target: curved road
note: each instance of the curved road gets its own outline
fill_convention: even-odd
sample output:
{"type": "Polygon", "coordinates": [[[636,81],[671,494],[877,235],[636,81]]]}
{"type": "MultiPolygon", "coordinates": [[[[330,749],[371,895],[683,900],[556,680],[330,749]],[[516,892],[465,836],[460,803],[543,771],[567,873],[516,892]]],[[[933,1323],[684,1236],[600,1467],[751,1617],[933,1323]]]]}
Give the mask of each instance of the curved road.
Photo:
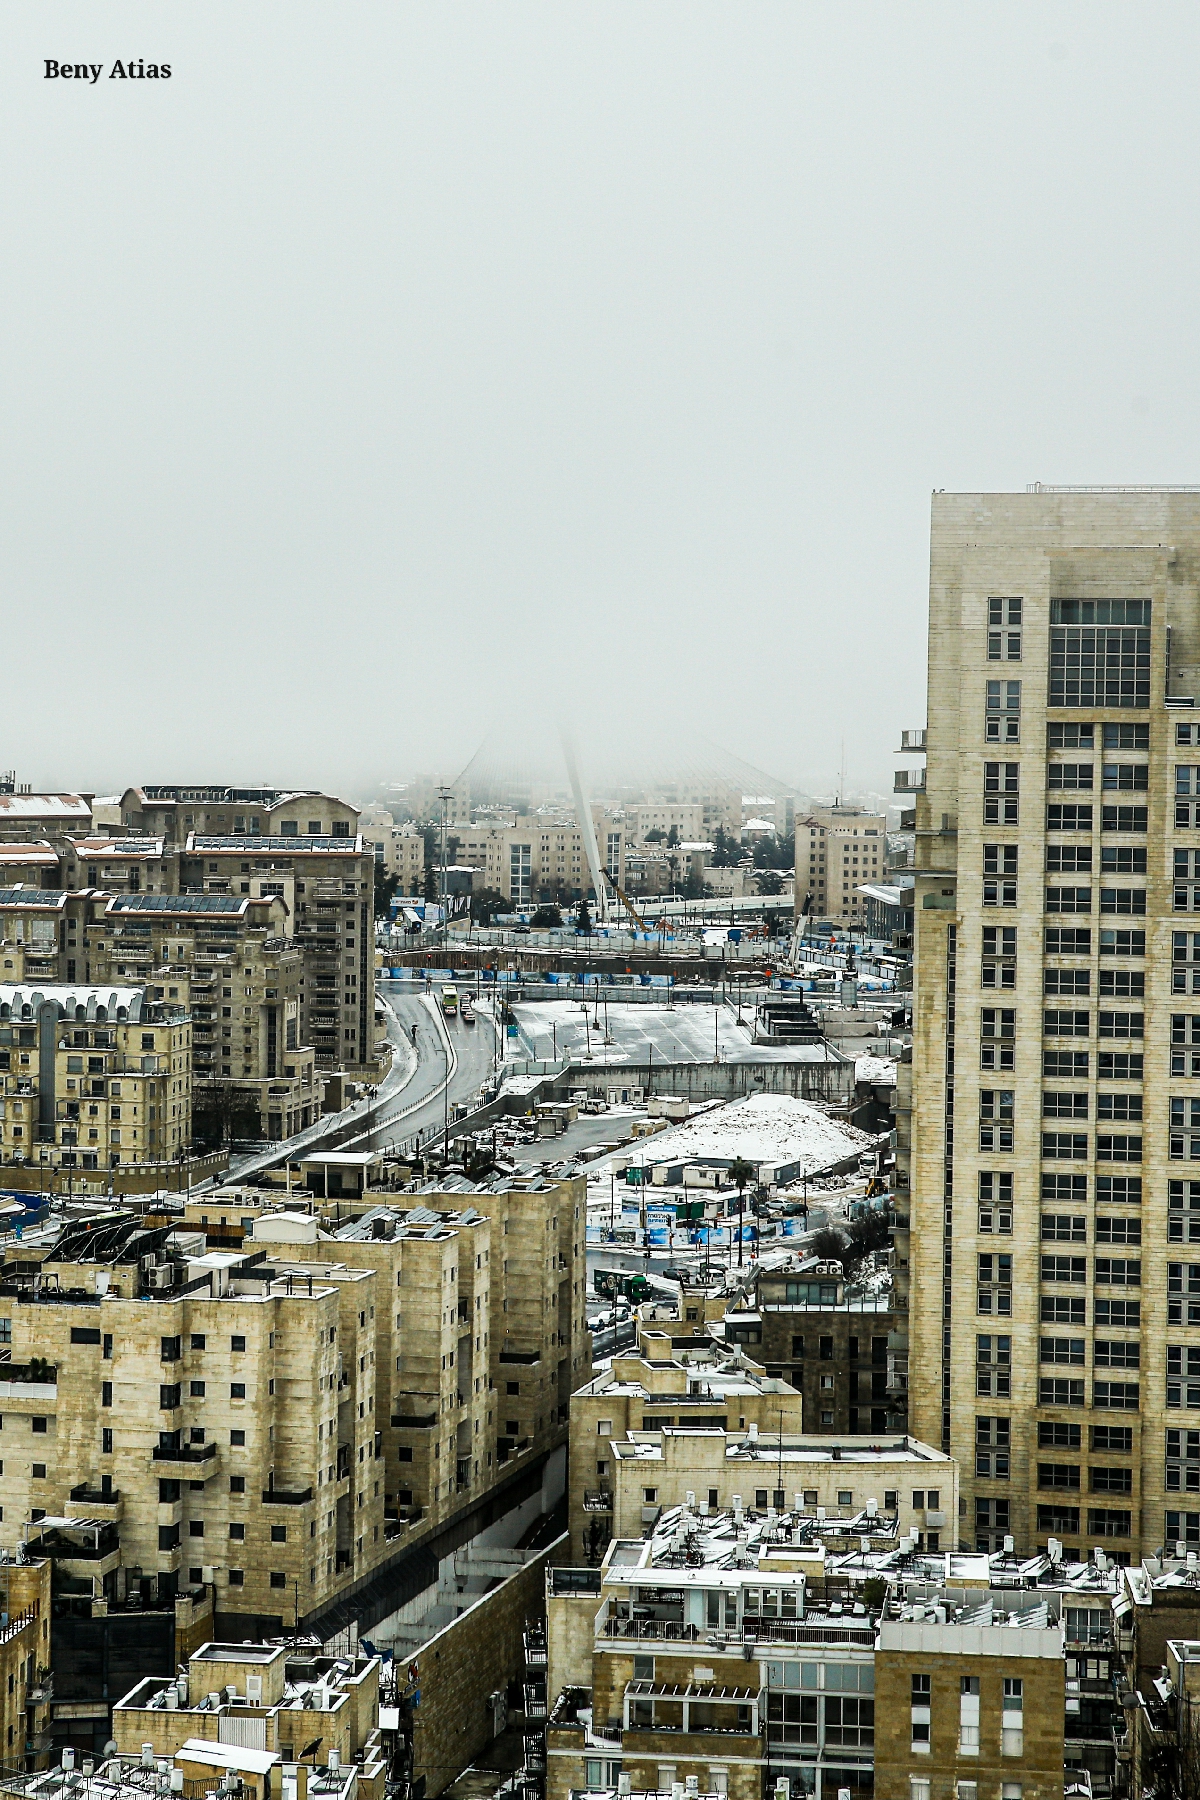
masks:
{"type": "Polygon", "coordinates": [[[459,1018],[443,1019],[438,998],[440,984],[429,993],[416,990],[410,982],[378,981],[377,990],[386,1003],[388,1033],[394,1047],[393,1064],[372,1100],[324,1117],[305,1132],[244,1157],[231,1159],[227,1181],[243,1181],[269,1167],[319,1149],[332,1133],[339,1134],[338,1149],[360,1149],[398,1143],[443,1126],[448,1105],[474,1102],[494,1071],[496,1031],[485,1002],[477,1012],[477,1024],[467,1025],[459,1018]],[[362,1122],[359,1131],[342,1134],[356,1118],[362,1122]],[[418,1026],[415,1047],[412,1040],[412,1025],[418,1026]]]}

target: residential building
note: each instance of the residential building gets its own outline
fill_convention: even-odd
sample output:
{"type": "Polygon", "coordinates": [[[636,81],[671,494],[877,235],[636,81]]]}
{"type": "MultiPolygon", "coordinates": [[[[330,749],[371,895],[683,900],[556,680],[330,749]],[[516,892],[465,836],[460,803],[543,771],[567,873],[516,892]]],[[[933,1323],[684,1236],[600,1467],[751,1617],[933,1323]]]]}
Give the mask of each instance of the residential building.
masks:
{"type": "Polygon", "coordinates": [[[170,894],[178,891],[178,847],[167,844],[163,838],[151,836],[55,836],[52,842],[59,858],[60,879],[57,885],[74,890],[85,888],[99,889],[111,894],[126,893],[170,894]]]}
{"type": "Polygon", "coordinates": [[[0,840],[26,843],[64,832],[89,832],[92,826],[91,797],[75,793],[53,794],[34,793],[25,788],[15,791],[0,786],[0,840]]]}
{"type": "Polygon", "coordinates": [[[387,1762],[379,1731],[379,1657],[364,1655],[329,1657],[307,1646],[208,1642],[191,1655],[182,1674],[143,1679],[112,1707],[112,1733],[119,1755],[141,1756],[148,1744],[156,1758],[202,1763],[195,1753],[201,1744],[232,1751],[241,1747],[264,1757],[278,1793],[285,1773],[303,1778],[298,1791],[312,1795],[315,1777],[328,1771],[353,1770],[354,1785],[337,1789],[337,1800],[382,1800],[387,1762]]]}
{"type": "Polygon", "coordinates": [[[364,844],[371,848],[377,863],[381,864],[387,874],[397,878],[399,894],[414,896],[422,894],[424,886],[425,864],[425,838],[413,823],[396,826],[388,820],[364,828],[364,844]]]}
{"type": "Polygon", "coordinates": [[[28,1770],[48,1768],[51,1759],[50,1710],[53,1688],[51,1640],[51,1562],[45,1557],[23,1554],[19,1562],[14,1556],[0,1556],[0,1588],[3,1592],[4,1621],[0,1628],[0,1746],[4,1747],[1,1760],[6,1767],[28,1770]]]}
{"type": "Polygon", "coordinates": [[[83,945],[85,969],[95,980],[132,979],[144,982],[152,999],[186,1005],[192,1017],[193,1127],[198,1140],[217,1145],[231,1137],[281,1139],[307,1127],[320,1115],[322,1086],[316,1070],[315,1048],[303,1040],[305,956],[282,895],[211,893],[181,895],[137,892],[93,903],[83,945]]]}
{"type": "Polygon", "coordinates": [[[202,1236],[118,1213],[70,1224],[33,1262],[27,1248],[3,1267],[0,1337],[11,1356],[3,1406],[6,1451],[0,1471],[0,1543],[17,1546],[33,1517],[46,1516],[46,1530],[82,1514],[101,1535],[88,1559],[86,1589],[66,1584],[63,1595],[83,1595],[92,1620],[118,1613],[128,1601],[173,1607],[176,1596],[212,1592],[218,1629],[237,1640],[304,1626],[382,1562],[388,1549],[375,1396],[376,1278],[368,1269],[295,1275],[269,1261],[264,1251],[210,1252],[202,1236]]]}
{"type": "Polygon", "coordinates": [[[874,1287],[850,1291],[840,1261],[799,1256],[782,1265],[757,1266],[744,1292],[732,1301],[721,1327],[726,1343],[747,1345],[749,1353],[764,1364],[768,1374],[788,1381],[804,1395],[805,1429],[811,1433],[878,1433],[904,1429],[903,1397],[888,1393],[888,1344],[895,1322],[891,1292],[874,1287]]]}
{"type": "Polygon", "coordinates": [[[865,917],[864,896],[858,891],[860,883],[880,881],[887,863],[887,815],[870,815],[849,807],[816,808],[795,817],[795,891],[797,912],[827,918],[845,926],[863,924],[865,917]]]}
{"type": "MultiPolygon", "coordinates": [[[[569,1514],[572,1554],[579,1561],[596,1560],[613,1527],[613,1447],[633,1434],[669,1431],[802,1431],[802,1397],[783,1381],[770,1378],[740,1350],[729,1354],[703,1337],[672,1335],[669,1328],[643,1324],[637,1354],[620,1354],[573,1393],[570,1403],[569,1514]]],[[[654,1515],[659,1506],[656,1481],[650,1481],[640,1503],[654,1515]]]]}
{"type": "MultiPolygon", "coordinates": [[[[576,820],[539,819],[536,815],[520,819],[514,827],[470,826],[456,828],[457,860],[480,871],[483,886],[498,891],[515,909],[553,901],[572,901],[589,894],[594,899],[582,833],[576,820]]],[[[608,874],[623,885],[626,832],[605,817],[602,808],[593,808],[599,855],[608,874]]]]}
{"type": "Polygon", "coordinates": [[[95,1171],[126,1165],[169,1165],[187,1153],[192,1134],[191,1018],[182,1004],[151,999],[143,987],[57,985],[39,982],[32,986],[0,982],[0,1154],[3,1163],[95,1171]]]}
{"type": "MultiPolygon", "coordinates": [[[[292,936],[305,954],[299,1026],[299,1041],[312,1047],[319,1073],[339,1070],[373,1081],[387,1068],[391,1055],[385,1031],[375,1023],[373,940],[374,855],[359,835],[281,833],[287,819],[279,821],[281,834],[210,836],[192,831],[185,840],[180,861],[180,884],[183,894],[282,895],[292,913],[292,936]]],[[[317,810],[320,797],[289,805],[317,810]]]]}
{"type": "Polygon", "coordinates": [[[251,835],[266,837],[356,837],[360,810],[348,803],[314,790],[281,790],[251,787],[155,785],[127,788],[120,801],[121,822],[128,832],[159,837],[180,847],[191,834],[217,837],[251,835]]]}
{"type": "Polygon", "coordinates": [[[663,1510],[699,1503],[702,1516],[743,1506],[752,1518],[758,1514],[793,1512],[807,1531],[831,1553],[859,1547],[868,1537],[876,1551],[894,1550],[905,1538],[934,1553],[957,1506],[958,1467],[941,1453],[906,1437],[867,1444],[860,1439],[816,1437],[792,1428],[749,1425],[744,1431],[702,1425],[678,1414],[678,1424],[650,1432],[633,1431],[606,1447],[608,1474],[600,1480],[601,1491],[584,1490],[584,1560],[594,1562],[595,1517],[607,1509],[611,1534],[624,1540],[642,1536],[663,1510]]]}
{"type": "Polygon", "coordinates": [[[23,842],[0,840],[0,888],[7,889],[14,886],[37,889],[57,889],[61,886],[59,853],[47,841],[23,842]]]}
{"type": "Polygon", "coordinates": [[[823,1553],[788,1516],[749,1516],[740,1509],[705,1516],[686,1505],[664,1512],[648,1541],[613,1541],[599,1571],[553,1568],[547,1577],[548,1692],[552,1706],[547,1724],[547,1800],[566,1800],[575,1791],[627,1785],[635,1793],[693,1791],[757,1800],[782,1776],[795,1791],[835,1800],[840,1788],[869,1793],[873,1766],[875,1617],[861,1601],[850,1612],[815,1601],[808,1584],[823,1592],[823,1553]]]}
{"type": "Polygon", "coordinates": [[[704,809],[699,802],[680,802],[650,801],[620,809],[623,821],[627,821],[626,830],[633,843],[641,845],[661,841],[656,838],[648,840],[648,832],[661,833],[664,839],[674,834],[674,841],[698,840],[704,837],[704,809]]]}
{"type": "Polygon", "coordinates": [[[909,1200],[909,1393],[913,1429],[961,1460],[966,1507],[962,1538],[993,1549],[1010,1533],[1023,1550],[1057,1539],[1075,1556],[1098,1547],[1127,1562],[1171,1542],[1200,1543],[1200,1298],[1200,1265],[1187,1260],[1200,1236],[1200,1185],[1187,1172],[1200,1153],[1200,1042],[1189,1007],[1200,988],[1200,794],[1194,676],[1200,661],[1195,595],[1200,497],[1191,492],[1076,490],[1005,495],[934,495],[931,550],[928,776],[916,799],[916,949],[910,1152],[898,1154],[909,1200]]]}
{"type": "MultiPolygon", "coordinates": [[[[466,1501],[565,1442],[573,1390],[592,1367],[586,1312],[584,1179],[512,1175],[477,1184],[459,1180],[412,1194],[318,1201],[312,1217],[261,1208],[251,1227],[252,1242],[305,1268],[324,1259],[374,1271],[392,1301],[376,1318],[377,1413],[388,1510],[407,1543],[427,1535],[466,1501]]],[[[257,1198],[246,1190],[234,1210],[252,1215],[257,1198]]]]}
{"type": "Polygon", "coordinates": [[[1065,1670],[1063,1627],[1057,1608],[1042,1593],[991,1592],[984,1598],[948,1588],[880,1620],[874,1662],[876,1800],[969,1800],[969,1795],[999,1795],[1004,1800],[1056,1800],[1063,1794],[1065,1670]]]}

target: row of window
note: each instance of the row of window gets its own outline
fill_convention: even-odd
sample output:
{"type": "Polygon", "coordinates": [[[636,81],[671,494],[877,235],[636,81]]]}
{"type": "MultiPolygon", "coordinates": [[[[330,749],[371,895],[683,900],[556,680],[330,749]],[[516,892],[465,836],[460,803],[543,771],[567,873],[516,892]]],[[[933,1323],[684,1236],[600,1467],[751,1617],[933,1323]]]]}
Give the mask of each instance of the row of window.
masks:
{"type": "MultiPolygon", "coordinates": [[[[1008,1480],[1011,1473],[1011,1420],[1006,1416],[976,1415],[976,1476],[994,1480],[1008,1480]]],[[[1129,1426],[1094,1425],[1090,1428],[1089,1447],[1093,1454],[1132,1456],[1134,1434],[1129,1426]]],[[[1082,1428],[1078,1423],[1067,1421],[1038,1421],[1038,1448],[1080,1452],[1082,1448],[1082,1428]]],[[[1092,1492],[1132,1492],[1132,1471],[1125,1468],[1091,1467],[1090,1486],[1092,1492]]],[[[1200,1473],[1200,1432],[1167,1431],[1167,1454],[1169,1459],[1180,1460],[1182,1439],[1188,1439],[1187,1453],[1191,1454],[1190,1440],[1195,1439],[1195,1459],[1200,1473]]],[[[1078,1478],[1053,1485],[1080,1486],[1078,1478]]]]}
{"type": "MultiPolygon", "coordinates": [[[[1143,1113],[1143,1097],[1141,1093],[1123,1091],[1111,1092],[1101,1091],[1096,1094],[1096,1119],[1126,1122],[1141,1122],[1143,1113]]],[[[1045,1090],[1042,1096],[1042,1116],[1048,1118],[1088,1119],[1091,1096],[1088,1091],[1070,1090],[1045,1090]]]]}

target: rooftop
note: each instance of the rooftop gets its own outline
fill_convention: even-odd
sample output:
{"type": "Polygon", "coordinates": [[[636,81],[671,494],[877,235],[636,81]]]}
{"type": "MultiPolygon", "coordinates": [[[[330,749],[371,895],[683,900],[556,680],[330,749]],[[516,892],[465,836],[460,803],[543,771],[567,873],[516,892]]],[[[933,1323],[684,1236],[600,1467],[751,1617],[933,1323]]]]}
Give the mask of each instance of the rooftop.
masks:
{"type": "Polygon", "coordinates": [[[0,793],[0,825],[9,820],[28,818],[59,820],[91,824],[91,800],[79,794],[11,793],[0,793]]]}
{"type": "Polygon", "coordinates": [[[112,897],[105,911],[110,915],[135,913],[165,916],[206,914],[245,915],[250,905],[248,897],[222,894],[189,894],[179,895],[135,893],[112,897]]]}
{"type": "Polygon", "coordinates": [[[146,1000],[145,989],[138,987],[98,987],[49,984],[41,985],[0,983],[0,1020],[33,1016],[37,1006],[44,1002],[57,1004],[60,1017],[102,1021],[135,1022],[141,1019],[146,1000]]]}
{"type": "Polygon", "coordinates": [[[363,855],[363,841],[361,836],[336,836],[314,835],[279,836],[260,834],[218,836],[190,833],[186,841],[187,854],[247,856],[251,851],[255,856],[330,853],[363,855]]]}

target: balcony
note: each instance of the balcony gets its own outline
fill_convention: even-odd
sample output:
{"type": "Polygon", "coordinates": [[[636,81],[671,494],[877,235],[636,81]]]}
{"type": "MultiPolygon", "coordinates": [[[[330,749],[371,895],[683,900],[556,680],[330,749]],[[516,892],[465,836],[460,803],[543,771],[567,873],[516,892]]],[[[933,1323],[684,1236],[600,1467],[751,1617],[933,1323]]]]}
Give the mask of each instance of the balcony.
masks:
{"type": "Polygon", "coordinates": [[[152,1458],[157,1463],[193,1466],[215,1460],[217,1448],[215,1442],[201,1445],[192,1444],[168,1446],[160,1445],[153,1447],[152,1458]]]}
{"type": "Polygon", "coordinates": [[[114,1524],[120,1522],[123,1512],[122,1491],[115,1489],[92,1488],[83,1482],[70,1489],[69,1497],[72,1503],[87,1508],[88,1513],[97,1518],[114,1524]]]}
{"type": "Polygon", "coordinates": [[[296,1505],[305,1505],[312,1499],[313,1489],[311,1485],[300,1490],[262,1489],[262,1504],[296,1505]]]}
{"type": "Polygon", "coordinates": [[[902,739],[898,754],[913,753],[925,751],[927,747],[927,728],[902,729],[902,739]]]}
{"type": "Polygon", "coordinates": [[[603,1490],[595,1491],[584,1491],[583,1500],[583,1508],[584,1512],[603,1513],[613,1512],[613,1497],[611,1493],[603,1490]]]}
{"type": "Polygon", "coordinates": [[[652,1681],[632,1681],[625,1688],[625,1732],[638,1731],[693,1733],[725,1736],[734,1735],[758,1737],[761,1692],[756,1688],[728,1688],[707,1684],[657,1684],[652,1681]]]}
{"type": "Polygon", "coordinates": [[[926,769],[897,770],[894,774],[894,792],[899,794],[924,792],[926,785],[926,769]]]}

